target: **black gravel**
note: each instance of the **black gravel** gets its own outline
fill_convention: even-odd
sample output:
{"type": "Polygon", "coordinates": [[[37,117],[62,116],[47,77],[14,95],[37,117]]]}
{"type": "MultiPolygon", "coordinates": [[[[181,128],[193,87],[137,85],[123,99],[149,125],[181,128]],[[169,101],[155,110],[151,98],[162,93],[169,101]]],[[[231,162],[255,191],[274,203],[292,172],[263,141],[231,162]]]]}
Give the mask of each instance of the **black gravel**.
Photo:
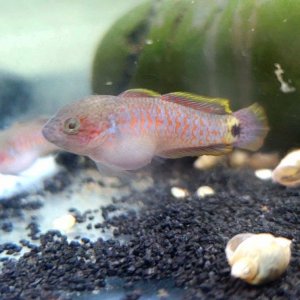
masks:
{"type": "MultiPolygon", "coordinates": [[[[234,170],[223,167],[219,167],[211,171],[200,172],[192,168],[192,160],[184,160],[165,163],[152,171],[155,181],[155,186],[142,193],[133,192],[128,196],[101,210],[89,211],[81,214],[74,208],[70,210],[76,217],[76,221],[85,222],[90,229],[90,216],[104,215],[105,223],[93,225],[100,233],[110,228],[116,237],[105,241],[99,238],[95,243],[84,237],[70,242],[58,231],[51,231],[39,236],[39,230],[34,221],[29,225],[31,238],[39,238],[41,245],[33,248],[17,260],[12,258],[3,261],[0,276],[0,299],[72,299],[76,292],[86,293],[105,288],[108,278],[121,278],[126,292],[124,299],[140,299],[144,290],[135,288],[137,283],[168,280],[181,289],[183,299],[300,299],[300,262],[299,253],[300,225],[300,189],[289,189],[257,179],[250,170],[234,170]],[[226,243],[233,235],[243,232],[267,232],[293,239],[292,262],[286,273],[275,282],[259,287],[250,286],[239,280],[231,278],[224,251],[226,243]],[[210,185],[217,193],[201,200],[194,194],[199,185],[210,185]],[[185,199],[175,199],[169,191],[174,185],[188,189],[191,195],[185,199]],[[124,208],[125,204],[128,208],[128,214],[116,214],[120,207],[124,208]],[[141,208],[139,213],[129,208],[138,203],[141,208]]],[[[9,219],[11,212],[5,214],[5,210],[12,211],[7,201],[0,209],[2,229],[10,228],[9,219]]],[[[0,246],[1,251],[20,252],[19,248],[9,244],[0,246]]],[[[23,240],[22,246],[31,245],[31,241],[23,240]]],[[[98,296],[101,299],[101,290],[98,296]]]]}

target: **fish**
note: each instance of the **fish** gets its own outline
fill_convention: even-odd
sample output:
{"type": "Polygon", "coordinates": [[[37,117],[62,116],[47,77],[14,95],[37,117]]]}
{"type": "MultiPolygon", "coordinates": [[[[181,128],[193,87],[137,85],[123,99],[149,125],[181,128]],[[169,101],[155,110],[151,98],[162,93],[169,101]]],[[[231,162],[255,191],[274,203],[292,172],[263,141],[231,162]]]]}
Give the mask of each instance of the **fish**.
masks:
{"type": "Polygon", "coordinates": [[[0,173],[7,175],[18,175],[23,171],[30,167],[38,158],[58,150],[59,148],[45,139],[42,133],[43,125],[47,122],[48,118],[42,117],[37,117],[37,118],[30,120],[15,123],[11,126],[0,131],[0,173]]]}
{"type": "Polygon", "coordinates": [[[99,169],[113,170],[113,172],[137,170],[149,164],[155,157],[176,159],[187,156],[214,155],[220,155],[228,153],[235,147],[254,151],[261,147],[269,129],[264,109],[257,103],[235,112],[230,111],[229,100],[220,98],[213,98],[182,92],[175,92],[162,95],[153,91],[145,89],[130,89],[117,96],[107,95],[93,95],[79,101],[64,106],[47,122],[42,130],[43,135],[48,141],[65,150],[73,153],[86,156],[95,161],[99,169]]]}

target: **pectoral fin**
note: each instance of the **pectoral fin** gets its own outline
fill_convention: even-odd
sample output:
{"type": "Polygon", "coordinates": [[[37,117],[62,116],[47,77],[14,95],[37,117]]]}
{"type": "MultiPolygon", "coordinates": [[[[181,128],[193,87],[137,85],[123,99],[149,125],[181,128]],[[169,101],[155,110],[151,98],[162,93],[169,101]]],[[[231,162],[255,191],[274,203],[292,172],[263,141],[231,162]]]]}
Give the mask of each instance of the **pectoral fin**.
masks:
{"type": "Polygon", "coordinates": [[[133,173],[130,172],[112,165],[105,164],[101,162],[95,162],[98,170],[99,171],[101,175],[109,177],[116,177],[123,180],[127,180],[133,178],[133,173]]]}

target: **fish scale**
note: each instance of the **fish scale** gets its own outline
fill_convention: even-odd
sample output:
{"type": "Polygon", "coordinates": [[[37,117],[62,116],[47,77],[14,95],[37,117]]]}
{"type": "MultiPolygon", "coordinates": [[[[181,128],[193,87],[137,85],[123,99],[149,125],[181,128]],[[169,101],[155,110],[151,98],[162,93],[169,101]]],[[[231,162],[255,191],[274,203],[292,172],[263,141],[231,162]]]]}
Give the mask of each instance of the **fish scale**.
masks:
{"type": "Polygon", "coordinates": [[[183,143],[187,146],[196,146],[198,145],[207,146],[211,143],[220,143],[221,141],[227,143],[232,143],[234,139],[228,132],[227,127],[223,125],[226,124],[228,118],[235,118],[232,116],[222,116],[209,114],[183,107],[177,104],[164,103],[159,99],[125,99],[125,103],[127,102],[131,110],[129,122],[131,126],[127,127],[128,120],[121,115],[120,120],[126,128],[132,130],[136,134],[140,134],[145,132],[145,130],[150,130],[150,134],[154,135],[159,145],[164,145],[166,141],[172,140],[173,146],[179,147],[183,143]],[[161,118],[161,114],[166,116],[167,128],[163,122],[157,122],[161,118]],[[183,135],[184,126],[186,126],[187,133],[183,135]],[[219,134],[213,135],[213,131],[217,132],[219,134]],[[202,124],[203,129],[198,125],[202,124]],[[187,123],[183,121],[187,119],[187,123]]]}

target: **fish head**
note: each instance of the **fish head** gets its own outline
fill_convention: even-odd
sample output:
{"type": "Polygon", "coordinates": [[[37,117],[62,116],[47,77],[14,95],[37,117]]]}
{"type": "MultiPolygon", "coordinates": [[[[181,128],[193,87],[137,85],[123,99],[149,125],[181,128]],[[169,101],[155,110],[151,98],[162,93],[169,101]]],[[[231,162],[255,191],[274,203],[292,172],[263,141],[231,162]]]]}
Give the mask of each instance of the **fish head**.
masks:
{"type": "Polygon", "coordinates": [[[44,126],[42,130],[42,134],[48,141],[65,150],[74,153],[82,155],[88,155],[90,150],[91,149],[95,148],[95,145],[100,145],[105,141],[108,124],[105,112],[107,100],[108,99],[101,96],[93,96],[84,100],[65,106],[54,115],[44,126]]]}

